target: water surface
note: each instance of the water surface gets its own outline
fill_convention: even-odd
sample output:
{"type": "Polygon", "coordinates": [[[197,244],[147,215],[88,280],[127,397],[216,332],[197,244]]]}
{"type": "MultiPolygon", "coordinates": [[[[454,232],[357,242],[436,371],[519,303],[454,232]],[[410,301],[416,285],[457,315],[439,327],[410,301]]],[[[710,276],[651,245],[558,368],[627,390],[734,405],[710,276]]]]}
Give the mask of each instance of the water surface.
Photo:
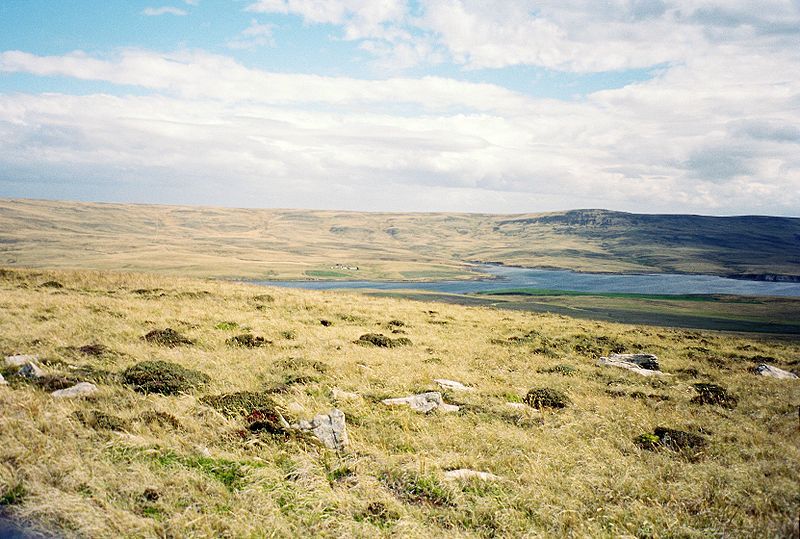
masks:
{"type": "Polygon", "coordinates": [[[546,270],[522,268],[487,264],[475,267],[477,270],[487,274],[487,278],[469,281],[437,281],[419,282],[395,281],[256,281],[256,284],[272,286],[320,290],[353,289],[394,290],[416,290],[460,294],[515,288],[530,288],[590,292],[613,292],[647,294],[731,294],[736,295],[800,297],[800,283],[767,282],[733,279],[709,275],[664,274],[610,274],[580,273],[563,270],[546,270]]]}

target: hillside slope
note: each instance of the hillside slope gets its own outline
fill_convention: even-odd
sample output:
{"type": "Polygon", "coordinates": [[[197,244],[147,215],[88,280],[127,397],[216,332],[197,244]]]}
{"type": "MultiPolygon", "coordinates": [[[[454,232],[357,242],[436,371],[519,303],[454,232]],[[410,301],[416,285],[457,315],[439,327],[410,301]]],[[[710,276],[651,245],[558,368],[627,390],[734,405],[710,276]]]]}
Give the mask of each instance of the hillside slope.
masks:
{"type": "Polygon", "coordinates": [[[262,278],[326,278],[405,279],[466,277],[465,261],[495,261],[510,265],[608,272],[672,272],[800,276],[800,219],[771,217],[709,217],[682,215],[643,215],[597,210],[579,210],[557,213],[521,215],[457,214],[403,214],[297,210],[267,210],[15,200],[0,200],[0,263],[8,266],[163,271],[199,276],[262,278]]]}
{"type": "Polygon", "coordinates": [[[787,370],[800,368],[798,341],[581,321],[559,316],[396,300],[134,274],[2,270],[0,274],[0,355],[36,354],[44,377],[22,376],[15,366],[0,369],[10,384],[0,386],[0,503],[18,520],[56,529],[60,537],[794,537],[798,532],[800,437],[797,427],[798,381],[758,377],[751,370],[762,361],[787,370]],[[338,452],[274,424],[277,412],[291,423],[334,409],[344,412],[350,444],[338,452]],[[597,356],[619,351],[656,353],[665,376],[646,377],[620,368],[597,366],[597,356]],[[445,402],[460,409],[422,413],[381,401],[425,391],[440,391],[445,402]],[[80,381],[95,383],[98,392],[83,398],[56,398],[49,393],[80,381]],[[407,339],[391,349],[356,343],[367,333],[407,339]],[[449,479],[449,472],[463,468],[492,474],[488,479],[449,479]],[[473,391],[444,390],[434,381],[442,377],[464,383],[473,391]],[[172,363],[169,369],[153,367],[153,360],[172,363]],[[531,388],[539,398],[522,402],[531,388]]]}

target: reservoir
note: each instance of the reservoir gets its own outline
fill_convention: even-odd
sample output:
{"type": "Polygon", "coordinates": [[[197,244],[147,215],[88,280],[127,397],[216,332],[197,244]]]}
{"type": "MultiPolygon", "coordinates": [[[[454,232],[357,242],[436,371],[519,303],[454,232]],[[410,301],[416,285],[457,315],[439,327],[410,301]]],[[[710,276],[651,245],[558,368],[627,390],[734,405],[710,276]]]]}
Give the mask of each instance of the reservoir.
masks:
{"type": "Polygon", "coordinates": [[[255,281],[255,284],[316,290],[359,289],[382,290],[415,290],[444,293],[463,294],[515,288],[528,288],[585,292],[610,292],[644,294],[722,294],[760,296],[800,297],[800,283],[741,280],[709,275],[669,274],[630,274],[580,273],[571,271],[534,269],[488,264],[484,264],[472,268],[486,274],[487,278],[465,281],[430,281],[424,282],[390,281],[255,281]]]}

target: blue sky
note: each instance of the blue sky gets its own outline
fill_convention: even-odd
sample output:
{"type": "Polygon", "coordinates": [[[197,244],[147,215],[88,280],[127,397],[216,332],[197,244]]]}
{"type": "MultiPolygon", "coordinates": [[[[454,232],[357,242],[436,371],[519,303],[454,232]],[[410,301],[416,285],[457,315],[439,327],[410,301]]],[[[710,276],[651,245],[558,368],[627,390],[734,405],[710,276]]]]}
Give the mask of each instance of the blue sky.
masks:
{"type": "Polygon", "coordinates": [[[800,7],[793,0],[770,0],[764,3],[667,0],[556,1],[399,0],[81,1],[7,0],[0,3],[0,196],[236,206],[337,208],[362,210],[523,212],[588,207],[654,212],[800,214],[800,73],[800,7]]]}

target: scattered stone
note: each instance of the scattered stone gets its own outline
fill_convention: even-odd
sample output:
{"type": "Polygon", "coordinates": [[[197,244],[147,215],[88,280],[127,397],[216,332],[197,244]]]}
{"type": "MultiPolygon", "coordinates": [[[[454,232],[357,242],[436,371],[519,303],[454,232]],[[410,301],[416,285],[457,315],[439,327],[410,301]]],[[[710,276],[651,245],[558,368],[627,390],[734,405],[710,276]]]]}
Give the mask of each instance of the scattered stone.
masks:
{"type": "MultiPolygon", "coordinates": [[[[620,357],[633,356],[637,356],[637,354],[627,354],[625,355],[613,354],[608,357],[600,357],[598,361],[598,365],[603,366],[607,366],[623,368],[644,376],[667,376],[669,375],[658,370],[654,370],[640,366],[639,364],[629,361],[618,359],[620,357]]],[[[640,354],[643,356],[650,356],[646,354],[640,354]]],[[[652,363],[646,363],[644,364],[652,365],[652,363]]]]}
{"type": "Polygon", "coordinates": [[[444,412],[453,412],[459,410],[459,406],[451,405],[444,403],[440,392],[427,392],[426,393],[418,394],[400,398],[383,399],[382,403],[388,405],[406,405],[417,412],[427,413],[433,410],[438,409],[444,412]]]}
{"type": "Polygon", "coordinates": [[[797,375],[791,372],[772,366],[763,363],[756,367],[754,371],[757,375],[776,378],[781,379],[796,379],[799,377],[797,375]]]}
{"type": "Polygon", "coordinates": [[[461,383],[456,381],[445,379],[434,379],[433,381],[438,384],[441,388],[446,389],[458,391],[475,391],[475,389],[464,385],[461,383]]]}
{"type": "Polygon", "coordinates": [[[237,335],[226,340],[226,344],[237,347],[251,348],[255,348],[267,345],[273,343],[260,336],[255,336],[249,333],[237,335]]]}
{"type": "Polygon", "coordinates": [[[33,380],[41,378],[45,376],[45,374],[39,366],[35,362],[31,361],[22,365],[18,370],[16,374],[26,379],[33,380]]]}
{"type": "Polygon", "coordinates": [[[561,409],[566,407],[572,403],[566,394],[558,390],[550,388],[535,388],[528,391],[524,399],[525,403],[534,408],[540,409],[547,408],[561,409]]]}
{"type": "Polygon", "coordinates": [[[730,395],[724,387],[715,384],[705,383],[698,383],[693,386],[699,394],[690,400],[695,404],[704,404],[719,405],[726,408],[733,408],[738,404],[738,399],[732,395],[730,395]]]}
{"type": "Polygon", "coordinates": [[[6,356],[4,360],[5,367],[21,367],[29,362],[38,362],[40,358],[38,355],[13,355],[11,356],[6,356]]]}
{"type": "Polygon", "coordinates": [[[50,394],[55,398],[72,398],[90,395],[98,391],[97,385],[87,382],[81,382],[71,387],[64,389],[54,391],[50,394]]]}
{"type": "Polygon", "coordinates": [[[330,320],[322,319],[321,318],[320,323],[321,325],[325,327],[329,327],[333,325],[333,324],[330,320]]]}
{"type": "Polygon", "coordinates": [[[496,481],[502,478],[489,472],[484,472],[468,469],[458,469],[445,472],[444,477],[445,481],[464,480],[477,479],[485,481],[496,481]]]}
{"type": "Polygon", "coordinates": [[[355,344],[380,347],[391,348],[399,346],[405,346],[413,344],[411,340],[405,337],[401,337],[396,339],[392,339],[382,334],[364,334],[355,341],[355,344]]]}
{"type": "Polygon", "coordinates": [[[178,364],[162,361],[143,361],[123,371],[122,376],[123,383],[131,386],[137,391],[145,393],[156,393],[166,395],[174,395],[208,383],[210,379],[207,375],[201,372],[185,368],[178,364]]]}
{"type": "Polygon", "coordinates": [[[0,385],[7,385],[8,383],[4,378],[2,374],[0,374],[0,385]]]}
{"type": "Polygon", "coordinates": [[[335,408],[325,414],[320,414],[316,416],[310,421],[300,421],[299,423],[292,425],[292,428],[304,432],[313,434],[322,444],[331,449],[339,451],[345,449],[349,442],[346,430],[345,415],[341,410],[335,408]]]}
{"type": "Polygon", "coordinates": [[[190,345],[194,342],[171,328],[166,328],[163,330],[152,330],[141,338],[151,343],[169,347],[175,347],[181,345],[190,345]]]}
{"type": "Polygon", "coordinates": [[[660,371],[660,367],[657,356],[653,354],[648,354],[640,353],[638,354],[610,354],[607,358],[616,361],[622,361],[634,364],[644,369],[656,371],[660,371]]]}
{"type": "Polygon", "coordinates": [[[359,394],[352,392],[344,391],[337,388],[333,388],[331,395],[333,399],[338,401],[345,400],[357,400],[362,398],[359,394]]]}

